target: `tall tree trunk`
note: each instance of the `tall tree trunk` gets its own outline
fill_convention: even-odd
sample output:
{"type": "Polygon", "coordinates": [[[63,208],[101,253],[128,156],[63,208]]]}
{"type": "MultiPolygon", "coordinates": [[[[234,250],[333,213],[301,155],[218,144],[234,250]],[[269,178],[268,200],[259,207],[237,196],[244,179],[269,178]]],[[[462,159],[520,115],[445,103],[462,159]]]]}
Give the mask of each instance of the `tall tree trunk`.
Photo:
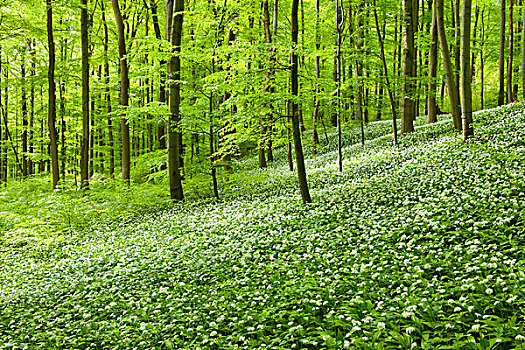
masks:
{"type": "MultiPolygon", "coordinates": [[[[28,138],[29,146],[29,152],[32,156],[34,152],[34,132],[35,104],[35,89],[36,67],[36,40],[32,39],[29,43],[30,52],[31,60],[31,70],[30,74],[31,78],[30,91],[30,107],[29,130],[29,134],[28,138]]],[[[28,161],[28,170],[30,175],[34,175],[34,163],[31,157],[28,161]]]]}
{"type": "Polygon", "coordinates": [[[523,10],[523,20],[522,25],[523,25],[522,29],[521,48],[521,60],[522,80],[522,98],[525,99],[525,7],[523,10]]]}
{"type": "Polygon", "coordinates": [[[52,178],[53,190],[57,187],[59,180],[59,166],[57,142],[57,134],[55,125],[56,115],[56,98],[55,91],[56,93],[55,72],[55,47],[53,31],[52,4],[53,0],[46,0],[47,10],[47,32],[48,42],[49,58],[48,81],[49,86],[48,91],[48,125],[50,137],[50,152],[52,168],[52,178]]]}
{"type": "Polygon", "coordinates": [[[505,6],[505,0],[501,0],[500,17],[500,26],[499,49],[499,79],[498,102],[498,106],[504,105],[505,101],[505,82],[504,78],[505,64],[505,17],[506,13],[505,6]]]}
{"type": "MultiPolygon", "coordinates": [[[[152,18],[154,29],[155,35],[158,40],[162,39],[160,28],[158,20],[157,9],[156,1],[152,0],[151,3],[152,18]]],[[[166,72],[161,69],[160,76],[159,96],[158,101],[161,103],[166,103],[166,72]]],[[[157,127],[158,149],[166,149],[166,140],[165,135],[166,125],[162,124],[157,127]]],[[[167,64],[166,60],[161,60],[160,63],[161,67],[167,64]]],[[[166,33],[165,31],[166,40],[168,40],[168,36],[169,34],[167,30],[168,27],[166,25],[166,33]]]]}
{"type": "Polygon", "coordinates": [[[356,15],[357,17],[357,24],[356,47],[357,55],[356,62],[356,77],[357,79],[355,87],[356,97],[356,117],[359,121],[361,130],[361,142],[363,146],[365,141],[364,136],[364,118],[363,107],[364,103],[363,72],[363,65],[362,61],[359,57],[363,54],[363,30],[364,24],[363,15],[363,3],[360,3],[357,7],[356,15]]]}
{"type": "Polygon", "coordinates": [[[514,32],[513,11],[514,6],[513,0],[509,0],[509,50],[507,66],[507,102],[510,103],[514,102],[513,87],[512,83],[513,67],[514,36],[514,32]]]}
{"type": "Polygon", "coordinates": [[[461,32],[460,23],[461,25],[460,8],[460,0],[453,0],[453,10],[454,24],[455,22],[454,29],[454,61],[455,65],[454,76],[458,96],[461,96],[460,91],[460,81],[461,61],[460,44],[461,32]]]}
{"type": "Polygon", "coordinates": [[[4,111],[4,107],[2,103],[2,92],[1,88],[2,84],[2,49],[0,44],[0,185],[7,184],[6,178],[4,178],[3,167],[4,169],[4,149],[5,145],[3,133],[4,133],[2,124],[3,122],[4,111]]]}
{"type": "MultiPolygon", "coordinates": [[[[311,198],[308,187],[301,137],[298,105],[295,99],[292,103],[292,123],[295,152],[297,171],[301,194],[303,203],[311,203],[311,198]]],[[[299,62],[297,53],[298,35],[298,14],[299,0],[292,0],[291,23],[291,37],[293,46],[291,68],[291,88],[293,96],[298,96],[299,92],[298,86],[298,68],[299,62]]]]}
{"type": "Polygon", "coordinates": [[[105,91],[106,106],[107,116],[108,136],[109,158],[109,173],[111,178],[114,178],[115,159],[114,152],[114,146],[113,125],[112,114],[111,95],[110,80],[109,57],[108,58],[109,38],[109,34],[108,27],[105,15],[105,8],[104,3],[105,2],[101,1],[101,5],[102,19],[104,26],[104,59],[105,91]]]}
{"type": "Polygon", "coordinates": [[[373,8],[376,28],[377,33],[380,47],[380,56],[383,66],[383,70],[385,77],[385,82],[387,86],[390,101],[392,117],[393,129],[394,145],[397,146],[398,142],[397,134],[396,113],[396,107],[395,100],[388,76],[388,67],[386,61],[383,37],[381,33],[377,13],[376,0],[373,0],[374,10],[373,8]]]}
{"type": "Polygon", "coordinates": [[[273,22],[272,35],[274,38],[277,34],[278,22],[278,0],[274,0],[273,11],[273,22]]]}
{"type": "Polygon", "coordinates": [[[431,35],[431,39],[429,57],[429,79],[428,88],[427,111],[428,116],[427,119],[427,123],[433,123],[437,121],[436,94],[437,61],[438,48],[437,45],[438,38],[436,14],[435,7],[433,7],[432,14],[431,35]]]}
{"type": "Polygon", "coordinates": [[[82,63],[82,128],[81,151],[81,155],[80,174],[81,188],[85,189],[89,189],[89,157],[90,121],[89,115],[90,111],[89,81],[90,77],[89,72],[89,49],[88,26],[88,15],[87,6],[88,0],[81,0],[81,29],[82,63]]]}
{"type": "Polygon", "coordinates": [[[168,171],[170,183],[170,195],[172,200],[184,200],[181,178],[180,169],[181,164],[180,160],[181,136],[181,131],[178,130],[180,121],[180,88],[181,66],[180,54],[181,50],[182,32],[184,4],[184,0],[167,0],[167,4],[174,2],[172,16],[165,19],[171,23],[170,36],[170,43],[175,54],[169,61],[169,75],[171,82],[170,86],[169,101],[170,115],[168,125],[168,171]]]}
{"type": "Polygon", "coordinates": [[[415,75],[414,68],[415,57],[414,34],[414,22],[413,18],[414,6],[414,0],[402,0],[403,16],[403,44],[404,42],[403,50],[402,71],[403,81],[401,89],[402,96],[401,101],[401,134],[411,133],[414,129],[413,125],[414,115],[414,83],[413,79],[415,75]]]}
{"type": "Polygon", "coordinates": [[[435,0],[436,12],[437,18],[436,16],[438,31],[438,35],[440,43],[447,84],[449,92],[449,96],[451,108],[451,112],[455,129],[460,132],[461,128],[461,116],[459,104],[459,97],[457,94],[457,90],[454,79],[454,75],[445,31],[443,9],[443,0],[435,0]]]}
{"type": "MultiPolygon", "coordinates": [[[[484,15],[485,7],[484,7],[481,14],[481,26],[482,24],[481,32],[481,38],[480,59],[480,74],[481,78],[480,99],[481,108],[483,111],[484,107],[484,73],[485,69],[484,62],[484,57],[485,35],[485,26],[484,15]]],[[[524,87],[524,98],[525,96],[525,85],[524,87]]],[[[524,77],[524,81],[525,83],[525,79],[524,77]]],[[[524,66],[525,68],[525,63],[524,66]]]]}
{"type": "Polygon", "coordinates": [[[462,7],[461,38],[461,90],[462,96],[461,100],[462,104],[462,117],[463,141],[465,141],[474,134],[472,122],[472,99],[470,61],[471,17],[471,0],[463,0],[462,7]]]}
{"type": "Polygon", "coordinates": [[[338,168],[339,172],[342,172],[342,146],[341,123],[341,56],[341,50],[342,36],[344,20],[344,9],[343,5],[342,0],[336,0],[336,24],[337,36],[336,59],[336,77],[337,119],[337,128],[338,150],[338,168]]]}
{"type": "Polygon", "coordinates": [[[118,0],[112,0],[113,9],[118,32],[118,42],[120,65],[121,88],[120,93],[120,103],[123,115],[121,119],[122,149],[122,180],[128,184],[130,180],[130,143],[129,124],[127,119],[125,116],[126,110],[129,103],[129,84],[128,67],[126,55],[126,49],[124,25],[120,9],[118,0]]]}
{"type": "Polygon", "coordinates": [[[317,128],[317,121],[319,114],[320,100],[319,96],[320,92],[320,58],[319,54],[320,46],[320,36],[319,32],[320,20],[319,16],[320,12],[320,0],[316,0],[316,9],[315,32],[315,48],[316,52],[315,63],[316,68],[315,93],[313,114],[312,121],[313,136],[312,145],[312,153],[314,157],[317,153],[317,149],[319,142],[319,138],[317,128]]]}
{"type": "Polygon", "coordinates": [[[22,125],[22,130],[21,134],[22,142],[22,175],[24,178],[28,176],[28,159],[27,155],[28,149],[28,110],[27,105],[26,82],[26,76],[25,57],[26,53],[25,50],[22,52],[21,75],[21,103],[22,125]]]}

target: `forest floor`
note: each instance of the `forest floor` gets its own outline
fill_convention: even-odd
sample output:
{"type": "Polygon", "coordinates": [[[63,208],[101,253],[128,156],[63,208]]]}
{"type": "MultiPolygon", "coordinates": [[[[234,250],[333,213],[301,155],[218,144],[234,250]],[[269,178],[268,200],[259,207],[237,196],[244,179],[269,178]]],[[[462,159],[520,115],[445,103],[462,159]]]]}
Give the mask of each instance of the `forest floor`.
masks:
{"type": "Polygon", "coordinates": [[[466,144],[453,132],[448,121],[418,128],[416,132],[400,139],[400,147],[393,147],[389,122],[374,123],[367,128],[367,144],[360,146],[358,132],[345,133],[344,172],[337,172],[335,145],[329,140],[322,155],[306,159],[313,204],[301,205],[295,174],[288,171],[283,150],[275,152],[279,161],[266,170],[257,169],[253,158],[239,162],[221,201],[198,198],[133,220],[90,222],[88,231],[57,244],[7,251],[0,263],[0,349],[44,348],[117,349],[342,349],[525,349],[525,116],[525,104],[516,104],[474,114],[476,137],[466,144]]]}

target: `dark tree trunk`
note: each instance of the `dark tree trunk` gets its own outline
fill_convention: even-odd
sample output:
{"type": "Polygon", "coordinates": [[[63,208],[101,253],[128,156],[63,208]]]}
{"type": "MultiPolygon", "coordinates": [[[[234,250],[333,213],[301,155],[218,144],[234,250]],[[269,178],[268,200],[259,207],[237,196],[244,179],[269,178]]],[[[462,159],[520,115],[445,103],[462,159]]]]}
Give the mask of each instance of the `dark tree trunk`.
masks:
{"type": "Polygon", "coordinates": [[[414,0],[402,0],[403,10],[403,40],[404,44],[403,51],[402,75],[404,80],[401,89],[402,96],[401,103],[401,134],[411,133],[414,129],[413,125],[414,115],[414,96],[415,84],[413,80],[415,76],[414,68],[415,57],[414,34],[415,30],[414,25],[414,0]]]}
{"type": "Polygon", "coordinates": [[[114,14],[118,31],[118,41],[120,65],[121,88],[120,93],[120,103],[123,115],[121,119],[122,149],[122,180],[128,184],[130,180],[130,143],[129,124],[127,119],[125,116],[125,109],[127,108],[129,101],[129,86],[128,67],[126,55],[126,49],[124,25],[119,5],[118,0],[112,0],[114,14]]]}
{"type": "MultiPolygon", "coordinates": [[[[311,203],[311,199],[308,187],[301,137],[298,105],[295,100],[292,103],[292,123],[295,152],[298,178],[300,187],[301,195],[303,203],[311,203]]],[[[291,65],[291,88],[293,96],[298,96],[298,68],[299,62],[297,53],[298,35],[298,12],[299,0],[292,0],[291,23],[291,34],[293,47],[291,65]]]]}
{"type": "Polygon", "coordinates": [[[109,173],[111,178],[114,178],[115,159],[114,150],[113,122],[112,117],[111,95],[110,82],[110,71],[109,66],[108,47],[109,35],[107,23],[105,15],[105,10],[104,3],[105,2],[101,1],[101,5],[102,19],[104,26],[104,61],[105,89],[106,109],[107,113],[108,135],[109,159],[109,173]]]}
{"type": "Polygon", "coordinates": [[[462,7],[461,38],[461,69],[462,119],[463,141],[465,141],[474,134],[472,122],[472,92],[471,88],[470,53],[471,25],[471,0],[463,0],[462,7]]]}
{"type": "Polygon", "coordinates": [[[48,125],[50,137],[50,152],[52,168],[52,179],[53,189],[56,189],[59,181],[59,166],[57,142],[57,134],[55,125],[56,115],[56,98],[55,91],[56,93],[55,72],[55,46],[53,34],[52,4],[53,0],[46,0],[47,10],[47,32],[48,42],[49,58],[48,81],[49,86],[48,91],[48,125]]]}
{"type": "MultiPolygon", "coordinates": [[[[180,121],[180,90],[181,62],[180,58],[182,34],[184,0],[174,0],[173,11],[170,16],[167,15],[166,21],[169,21],[170,25],[169,33],[170,43],[175,56],[170,59],[169,64],[169,77],[172,82],[170,85],[169,101],[170,115],[168,125],[168,171],[170,183],[170,195],[172,200],[183,200],[184,198],[180,170],[181,164],[180,160],[181,138],[181,131],[178,130],[180,121]]],[[[167,0],[167,4],[173,1],[167,0]]]]}
{"type": "Polygon", "coordinates": [[[385,76],[385,81],[388,91],[390,101],[392,118],[393,128],[394,145],[397,146],[398,142],[397,136],[396,111],[395,99],[393,93],[390,83],[388,75],[388,67],[386,61],[384,46],[383,37],[381,34],[380,29],[377,12],[376,5],[376,0],[374,0],[374,16],[376,28],[377,33],[380,47],[380,56],[383,66],[383,72],[385,76]]]}
{"type": "MultiPolygon", "coordinates": [[[[154,29],[155,35],[158,40],[162,39],[160,28],[158,21],[157,8],[156,1],[152,0],[151,4],[152,18],[154,29]]],[[[159,103],[166,103],[166,72],[163,70],[161,70],[160,75],[159,98],[159,103]]],[[[157,129],[158,149],[166,149],[166,140],[165,135],[166,125],[158,125],[157,129]]],[[[160,64],[162,68],[167,62],[161,59],[160,64]]],[[[167,31],[167,25],[166,30],[165,36],[167,41],[169,34],[167,31]]]]}
{"type": "Polygon", "coordinates": [[[342,146],[341,123],[341,65],[341,49],[342,37],[344,18],[344,8],[341,0],[336,0],[336,26],[337,36],[336,59],[336,87],[337,107],[336,111],[337,115],[336,119],[337,121],[338,157],[338,168],[339,172],[342,172],[342,146]]]}
{"type": "Polygon", "coordinates": [[[446,78],[447,86],[448,86],[452,118],[453,118],[454,126],[457,131],[461,131],[461,116],[459,104],[459,97],[457,94],[457,89],[455,85],[453,69],[450,57],[444,24],[443,5],[443,0],[435,0],[436,9],[435,10],[437,17],[436,16],[438,30],[438,34],[442,55],[446,78]]]}
{"type": "Polygon", "coordinates": [[[82,128],[81,151],[81,155],[80,174],[81,188],[85,189],[89,189],[89,160],[90,156],[89,152],[90,128],[90,122],[89,117],[90,109],[89,82],[90,78],[89,71],[89,49],[88,26],[88,15],[87,6],[88,0],[81,0],[81,29],[82,63],[82,128]]]}
{"type": "Polygon", "coordinates": [[[512,83],[513,67],[514,35],[514,31],[513,12],[514,6],[513,0],[509,0],[509,50],[507,66],[507,102],[510,103],[514,102],[513,87],[512,83]]]}
{"type": "Polygon", "coordinates": [[[21,67],[21,103],[22,125],[22,130],[21,134],[22,142],[22,152],[21,156],[22,160],[22,176],[27,178],[28,174],[28,159],[27,155],[28,149],[28,128],[29,124],[28,119],[27,96],[26,91],[26,77],[25,56],[26,52],[23,52],[21,67]]]}
{"type": "Polygon", "coordinates": [[[435,7],[433,6],[432,14],[431,35],[431,39],[429,57],[429,74],[428,72],[429,79],[428,88],[427,111],[427,123],[433,123],[437,121],[436,90],[437,64],[438,63],[437,59],[438,49],[437,45],[438,37],[435,7]]]}
{"type": "Polygon", "coordinates": [[[498,102],[498,106],[504,105],[505,101],[505,81],[504,77],[505,65],[505,17],[506,13],[505,4],[505,0],[501,0],[500,17],[500,26],[499,49],[499,79],[498,102]]]}

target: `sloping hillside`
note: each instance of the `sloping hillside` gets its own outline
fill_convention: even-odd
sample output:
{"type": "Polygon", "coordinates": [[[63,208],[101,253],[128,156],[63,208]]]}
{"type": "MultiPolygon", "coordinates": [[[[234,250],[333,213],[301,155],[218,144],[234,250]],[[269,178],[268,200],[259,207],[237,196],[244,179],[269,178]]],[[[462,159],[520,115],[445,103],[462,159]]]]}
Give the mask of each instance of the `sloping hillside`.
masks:
{"type": "Polygon", "coordinates": [[[46,255],[6,262],[0,269],[0,349],[25,348],[158,349],[322,349],[327,348],[394,349],[512,349],[525,348],[525,251],[525,127],[524,104],[519,104],[475,114],[476,138],[466,145],[451,130],[449,122],[419,128],[415,134],[402,138],[399,148],[391,147],[391,136],[379,137],[363,146],[351,144],[344,149],[344,173],[337,173],[333,151],[306,161],[314,204],[301,206],[294,174],[289,173],[284,162],[264,171],[251,169],[250,160],[239,166],[242,171],[222,201],[192,201],[128,224],[94,227],[89,235],[46,255]]]}

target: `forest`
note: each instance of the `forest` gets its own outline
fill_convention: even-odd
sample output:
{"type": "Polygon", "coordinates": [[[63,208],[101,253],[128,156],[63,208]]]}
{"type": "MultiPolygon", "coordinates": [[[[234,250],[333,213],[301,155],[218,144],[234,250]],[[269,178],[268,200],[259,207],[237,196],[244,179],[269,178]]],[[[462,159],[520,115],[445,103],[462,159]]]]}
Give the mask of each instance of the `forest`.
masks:
{"type": "Polygon", "coordinates": [[[0,0],[0,349],[525,349],[525,3],[514,0],[398,0],[256,0],[108,0],[0,0]]]}

